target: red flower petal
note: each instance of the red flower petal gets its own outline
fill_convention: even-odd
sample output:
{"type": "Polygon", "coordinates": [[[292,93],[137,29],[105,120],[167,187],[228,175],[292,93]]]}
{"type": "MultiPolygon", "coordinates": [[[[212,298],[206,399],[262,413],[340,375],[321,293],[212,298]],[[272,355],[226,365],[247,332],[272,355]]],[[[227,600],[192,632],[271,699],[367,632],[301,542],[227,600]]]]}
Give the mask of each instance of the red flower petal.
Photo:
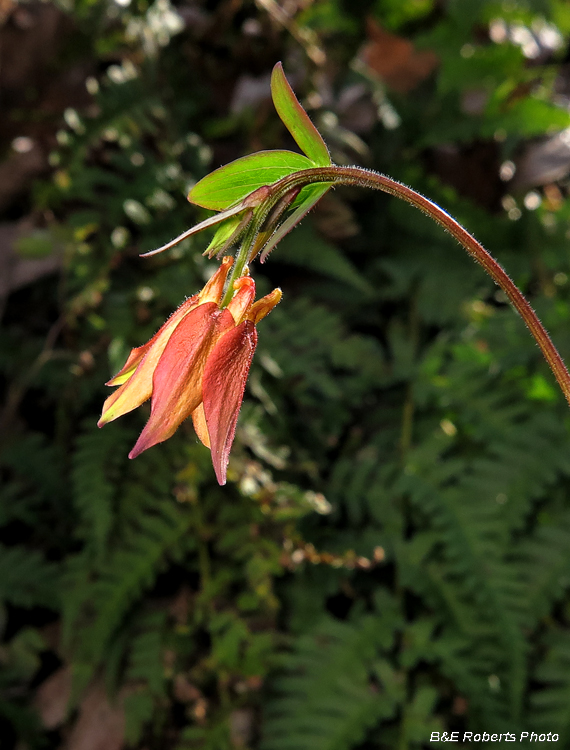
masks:
{"type": "Polygon", "coordinates": [[[98,425],[100,427],[113,420],[135,409],[151,397],[153,386],[153,375],[156,367],[174,331],[181,321],[197,307],[197,295],[182,304],[170,317],[148,344],[133,350],[123,370],[110,382],[114,384],[120,376],[124,381],[120,387],[106,399],[98,425]],[[134,354],[144,349],[141,360],[136,365],[134,354]],[[128,371],[129,359],[131,363],[130,367],[134,368],[134,372],[128,371]]]}
{"type": "Polygon", "coordinates": [[[176,309],[153,337],[145,344],[140,347],[132,349],[124,366],[113,378],[105,384],[109,386],[116,386],[121,385],[127,381],[132,375],[148,351],[153,346],[166,330],[172,331],[179,320],[183,318],[198,302],[200,296],[196,294],[184,302],[176,309]]]}
{"type": "Polygon", "coordinates": [[[219,311],[215,303],[209,302],[200,305],[190,312],[179,324],[171,336],[154,372],[153,381],[151,415],[128,458],[133,458],[152,446],[169,438],[181,423],[185,419],[198,407],[202,399],[202,376],[208,355],[215,343],[234,324],[231,314],[226,311],[219,311]]]}
{"type": "Polygon", "coordinates": [[[245,321],[224,335],[217,343],[208,357],[204,371],[202,388],[205,417],[211,444],[212,460],[218,482],[223,486],[226,482],[226,472],[248,374],[257,343],[257,332],[252,321],[245,321]]]}

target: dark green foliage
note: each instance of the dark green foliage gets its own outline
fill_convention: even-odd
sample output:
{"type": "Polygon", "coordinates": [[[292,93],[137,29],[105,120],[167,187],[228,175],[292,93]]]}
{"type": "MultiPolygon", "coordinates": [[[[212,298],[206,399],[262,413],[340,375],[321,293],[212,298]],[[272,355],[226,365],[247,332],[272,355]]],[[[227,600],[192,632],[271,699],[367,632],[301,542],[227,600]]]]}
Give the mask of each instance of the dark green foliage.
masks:
{"type": "Polygon", "coordinates": [[[1,601],[22,607],[31,607],[36,605],[51,606],[58,597],[57,587],[58,573],[57,566],[47,562],[40,552],[21,546],[9,546],[1,545],[0,550],[0,568],[2,572],[0,595],[1,601]]]}
{"type": "Polygon", "coordinates": [[[551,635],[546,644],[547,649],[544,659],[536,671],[535,677],[539,682],[542,689],[533,695],[533,707],[536,713],[539,728],[543,729],[547,726],[555,726],[559,728],[562,744],[567,745],[570,729],[570,722],[568,712],[568,693],[569,689],[568,672],[570,652],[567,633],[558,632],[551,635]]]}
{"type": "Polygon", "coordinates": [[[50,171],[11,200],[4,222],[25,216],[36,228],[16,243],[17,256],[28,261],[63,254],[59,272],[14,290],[4,306],[0,374],[5,390],[0,451],[0,738],[7,748],[57,748],[74,737],[93,690],[102,684],[124,723],[124,744],[143,750],[405,750],[427,747],[432,732],[558,732],[558,748],[570,744],[570,421],[566,405],[528,332],[485,275],[442,230],[412,208],[383,195],[338,188],[252,272],[261,295],[281,285],[285,299],[259,327],[259,342],[224,489],[215,483],[208,450],[198,444],[190,424],[132,462],[126,458],[148,415],[148,404],[99,430],[96,426],[110,376],[216,268],[201,255],[211,237],[197,236],[161,256],[138,258],[207,216],[186,202],[186,191],[209,171],[255,150],[296,148],[267,101],[246,99],[279,58],[338,163],[361,162],[412,185],[450,211],[499,259],[530,298],[566,359],[570,358],[569,212],[565,179],[533,177],[520,189],[499,179],[500,164],[521,156],[539,137],[569,126],[562,49],[527,58],[521,42],[491,42],[491,21],[521,24],[535,33],[552,21],[565,39],[570,32],[570,13],[565,0],[520,3],[414,0],[303,3],[288,34],[254,3],[180,4],[185,30],[157,35],[156,19],[168,4],[78,2],[66,13],[76,27],[53,58],[53,78],[70,68],[92,93],[48,107],[29,88],[0,133],[5,154],[28,120],[51,148],[50,171]],[[387,75],[378,48],[375,73],[363,64],[362,43],[374,44],[366,14],[391,32],[437,53],[437,68],[427,70],[412,56],[412,87],[387,75]],[[68,713],[50,722],[38,709],[60,667],[71,679],[68,713]],[[323,48],[328,65],[313,66],[323,48]]]}
{"type": "Polygon", "coordinates": [[[359,744],[367,731],[376,725],[379,721],[393,717],[402,692],[394,673],[386,662],[377,658],[379,650],[389,651],[393,644],[394,634],[392,627],[399,622],[397,617],[390,617],[360,617],[356,626],[332,620],[325,621],[310,635],[301,636],[297,642],[294,656],[287,660],[288,674],[276,680],[274,687],[277,693],[266,713],[264,740],[260,746],[269,750],[289,748],[320,748],[341,748],[359,744]]]}

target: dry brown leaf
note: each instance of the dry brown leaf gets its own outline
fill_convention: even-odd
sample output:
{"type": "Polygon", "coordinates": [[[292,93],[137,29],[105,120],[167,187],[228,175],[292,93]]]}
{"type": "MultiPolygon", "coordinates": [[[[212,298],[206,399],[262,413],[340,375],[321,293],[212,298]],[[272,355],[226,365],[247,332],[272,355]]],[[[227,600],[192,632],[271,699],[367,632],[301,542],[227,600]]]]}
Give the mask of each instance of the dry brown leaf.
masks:
{"type": "Polygon", "coordinates": [[[122,705],[122,695],[118,696],[115,702],[110,702],[102,680],[91,685],[81,703],[78,718],[70,733],[63,750],[122,750],[124,743],[125,717],[122,705]]]}
{"type": "Polygon", "coordinates": [[[362,49],[360,55],[367,66],[375,73],[382,78],[389,88],[400,93],[406,93],[412,90],[423,80],[428,77],[438,64],[438,57],[432,50],[416,50],[410,41],[386,31],[373,19],[369,17],[367,21],[367,33],[369,40],[362,49]]]}
{"type": "Polygon", "coordinates": [[[517,159],[515,175],[511,186],[513,190],[526,190],[533,187],[553,183],[566,177],[570,171],[570,129],[566,129],[554,135],[534,142],[526,144],[522,153],[517,159]]]}
{"type": "Polygon", "coordinates": [[[174,619],[177,625],[182,626],[187,625],[190,607],[192,602],[193,594],[192,590],[186,585],[182,585],[177,593],[170,602],[168,609],[169,613],[174,619]]]}
{"type": "Polygon", "coordinates": [[[34,701],[35,706],[40,716],[43,726],[49,730],[55,729],[65,721],[67,713],[67,708],[71,691],[71,671],[69,667],[65,666],[59,669],[44,681],[37,689],[34,701]]]}
{"type": "Polygon", "coordinates": [[[0,0],[0,26],[6,22],[12,11],[16,7],[16,3],[12,0],[0,0]]]}
{"type": "MultiPolygon", "coordinates": [[[[62,37],[65,28],[68,23],[64,13],[52,3],[28,3],[24,6],[15,2],[15,7],[9,15],[9,22],[3,26],[0,36],[0,60],[2,64],[0,71],[0,84],[7,94],[35,85],[47,78],[46,72],[49,68],[62,37]]],[[[3,4],[8,10],[8,3],[3,0],[3,4]]]]}
{"type": "Polygon", "coordinates": [[[253,735],[253,731],[255,719],[255,715],[253,709],[249,708],[243,708],[232,711],[229,717],[230,736],[233,746],[239,748],[243,748],[250,745],[253,735]]]}
{"type": "Polygon", "coordinates": [[[454,699],[452,709],[452,713],[459,716],[463,715],[467,712],[468,706],[468,702],[464,697],[460,696],[456,696],[454,699]]]}
{"type": "Polygon", "coordinates": [[[173,690],[175,698],[182,703],[190,703],[199,700],[202,696],[201,691],[191,683],[185,675],[181,674],[177,674],[174,679],[173,690]]]}

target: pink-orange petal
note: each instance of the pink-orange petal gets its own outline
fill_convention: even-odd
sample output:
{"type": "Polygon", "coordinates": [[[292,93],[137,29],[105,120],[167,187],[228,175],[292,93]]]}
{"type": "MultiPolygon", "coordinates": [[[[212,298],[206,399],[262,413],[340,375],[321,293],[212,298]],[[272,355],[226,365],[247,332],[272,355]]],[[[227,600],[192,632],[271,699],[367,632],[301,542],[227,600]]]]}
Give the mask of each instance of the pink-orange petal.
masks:
{"type": "Polygon", "coordinates": [[[180,320],[194,307],[198,304],[200,295],[196,294],[181,304],[171,315],[155,335],[145,344],[139,347],[132,349],[124,366],[113,378],[105,384],[109,386],[117,386],[121,385],[127,381],[135,371],[145,355],[161,336],[166,328],[173,331],[173,326],[180,320]]]}
{"type": "Polygon", "coordinates": [[[199,294],[200,304],[211,302],[219,303],[222,297],[224,287],[228,274],[233,263],[233,257],[229,256],[225,256],[222,260],[220,267],[216,271],[209,280],[199,294]]]}
{"type": "MultiPolygon", "coordinates": [[[[197,294],[195,296],[187,300],[175,311],[148,344],[141,348],[146,350],[135,371],[117,390],[106,399],[98,425],[100,427],[133,410],[150,398],[152,394],[154,371],[176,327],[190,314],[197,309],[197,294]]],[[[113,380],[117,378],[123,371],[121,371],[113,380]]]]}
{"type": "Polygon", "coordinates": [[[202,399],[202,376],[207,357],[218,338],[233,326],[233,320],[226,310],[220,311],[215,303],[209,302],[200,305],[190,312],[180,323],[172,335],[154,372],[152,394],[151,415],[128,458],[134,458],[145,450],[171,437],[179,426],[199,405],[202,399]]]}
{"type": "Polygon", "coordinates": [[[280,288],[276,288],[270,293],[266,295],[254,303],[247,312],[246,319],[251,321],[256,324],[270,313],[269,312],[281,301],[282,296],[282,292],[280,288]]]}
{"type": "Polygon", "coordinates": [[[218,483],[223,486],[226,481],[226,472],[248,374],[257,343],[257,334],[254,324],[250,321],[244,321],[224,335],[217,343],[208,357],[204,371],[202,388],[205,417],[211,444],[212,460],[218,483]]]}
{"type": "Polygon", "coordinates": [[[241,322],[254,300],[255,296],[255,283],[253,279],[248,276],[242,276],[234,282],[234,288],[237,290],[236,293],[227,306],[227,308],[232,315],[236,325],[241,322]]]}
{"type": "Polygon", "coordinates": [[[118,373],[104,385],[111,386],[119,386],[128,381],[135,371],[143,358],[152,345],[152,338],[149,342],[139,347],[132,349],[125,364],[118,373]]]}
{"type": "Polygon", "coordinates": [[[205,418],[203,403],[201,403],[192,413],[192,419],[194,428],[198,438],[207,448],[211,447],[209,435],[205,418]]]}

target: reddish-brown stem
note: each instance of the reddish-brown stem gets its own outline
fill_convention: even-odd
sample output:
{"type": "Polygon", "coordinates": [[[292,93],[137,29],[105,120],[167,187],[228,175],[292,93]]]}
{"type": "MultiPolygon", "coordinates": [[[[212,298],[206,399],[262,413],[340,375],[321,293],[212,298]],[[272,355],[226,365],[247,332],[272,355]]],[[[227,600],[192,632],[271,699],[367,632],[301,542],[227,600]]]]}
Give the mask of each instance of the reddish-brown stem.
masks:
{"type": "Polygon", "coordinates": [[[570,406],[570,374],[547,332],[529,303],[502,267],[483,247],[479,242],[445,211],[433,202],[412,189],[382,174],[356,167],[344,167],[332,165],[328,167],[318,167],[291,174],[272,186],[272,193],[276,198],[297,185],[304,185],[316,182],[330,182],[334,184],[347,184],[381,190],[404,200],[422,211],[447,230],[482,267],[503,291],[523,319],[540,348],[563,392],[570,406]]]}

